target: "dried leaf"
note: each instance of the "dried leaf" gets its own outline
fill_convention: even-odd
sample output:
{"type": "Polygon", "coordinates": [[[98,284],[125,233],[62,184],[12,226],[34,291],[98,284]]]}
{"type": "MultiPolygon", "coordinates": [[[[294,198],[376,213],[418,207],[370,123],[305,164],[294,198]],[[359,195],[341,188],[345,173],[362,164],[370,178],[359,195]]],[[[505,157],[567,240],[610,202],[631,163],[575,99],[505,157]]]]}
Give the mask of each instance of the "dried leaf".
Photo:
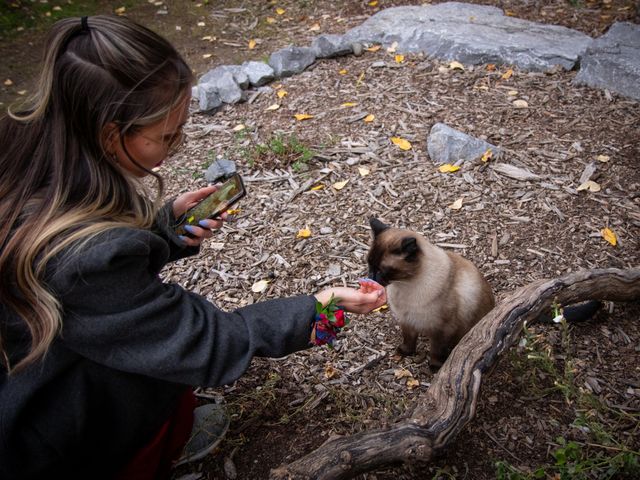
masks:
{"type": "Polygon", "coordinates": [[[11,79],[7,79],[4,81],[4,85],[7,86],[12,86],[13,84],[13,83],[11,79]]]}
{"type": "Polygon", "coordinates": [[[389,308],[387,304],[385,304],[374,310],[371,312],[379,312],[383,310],[385,310],[389,308]]]}
{"type": "Polygon", "coordinates": [[[310,229],[306,228],[299,230],[296,236],[296,238],[307,238],[311,236],[312,234],[310,229]]]}
{"type": "Polygon", "coordinates": [[[405,56],[401,54],[396,54],[394,58],[395,58],[395,62],[399,64],[404,62],[405,56]]]}
{"type": "Polygon", "coordinates": [[[374,7],[378,5],[378,0],[371,0],[368,4],[369,6],[374,7]]]}
{"type": "Polygon", "coordinates": [[[481,159],[482,162],[485,163],[489,161],[493,156],[493,153],[491,148],[490,148],[486,150],[481,159]]]}
{"type": "Polygon", "coordinates": [[[281,89],[276,92],[276,93],[278,97],[279,98],[281,99],[288,95],[288,92],[285,90],[281,89]]]}
{"type": "Polygon", "coordinates": [[[528,104],[525,100],[519,99],[520,100],[516,100],[513,102],[513,106],[516,108],[528,108],[528,104]]]}
{"type": "Polygon", "coordinates": [[[507,80],[512,77],[513,73],[514,73],[512,69],[508,69],[502,76],[502,80],[507,80]]]}
{"type": "Polygon", "coordinates": [[[412,147],[411,143],[408,141],[399,137],[391,137],[391,139],[392,143],[399,147],[402,150],[407,151],[405,150],[410,150],[412,147]]]}
{"type": "Polygon", "coordinates": [[[486,70],[489,71],[495,71],[496,69],[496,65],[494,64],[489,64],[486,66],[486,70]]]}
{"type": "Polygon", "coordinates": [[[248,47],[250,50],[255,48],[257,44],[256,41],[257,40],[251,39],[248,44],[248,47]]]}
{"type": "Polygon", "coordinates": [[[312,31],[319,31],[321,27],[320,28],[320,24],[316,23],[310,27],[309,30],[312,31]]]}
{"type": "Polygon", "coordinates": [[[346,102],[340,105],[343,107],[353,107],[357,105],[357,102],[346,102]]]}
{"type": "Polygon", "coordinates": [[[450,205],[447,207],[453,210],[458,210],[462,208],[463,202],[463,198],[459,198],[450,205]]]}
{"type": "Polygon", "coordinates": [[[370,52],[376,52],[381,49],[381,45],[374,45],[372,46],[364,49],[370,52]]]}
{"type": "Polygon", "coordinates": [[[26,94],[27,92],[27,90],[21,90],[16,92],[17,94],[22,96],[26,94]]]}
{"type": "Polygon", "coordinates": [[[368,114],[363,120],[364,122],[369,123],[373,122],[375,119],[375,115],[371,114],[368,114]]]}
{"type": "Polygon", "coordinates": [[[235,132],[238,132],[243,130],[247,127],[243,124],[239,124],[232,128],[232,130],[235,132]]]}
{"type": "Polygon", "coordinates": [[[270,24],[274,24],[277,20],[275,18],[271,17],[267,17],[266,20],[267,23],[270,24]]]}
{"type": "Polygon", "coordinates": [[[452,70],[459,70],[463,71],[465,70],[463,65],[459,62],[455,61],[452,61],[449,65],[449,69],[452,70]]]}
{"type": "Polygon", "coordinates": [[[251,288],[252,292],[257,293],[261,293],[265,291],[268,288],[269,282],[268,280],[261,280],[259,281],[254,283],[251,288]]]}
{"type": "Polygon", "coordinates": [[[411,378],[413,377],[410,371],[404,368],[402,368],[394,370],[394,376],[396,379],[407,378],[411,378]]]}
{"type": "Polygon", "coordinates": [[[414,378],[408,378],[406,382],[406,386],[410,389],[413,389],[417,388],[420,384],[419,380],[418,380],[414,378]]]}
{"type": "Polygon", "coordinates": [[[332,185],[335,190],[340,190],[344,188],[347,184],[349,181],[350,180],[347,180],[343,181],[337,182],[332,185]]]}
{"type": "Polygon", "coordinates": [[[207,59],[212,57],[214,55],[210,53],[206,53],[208,54],[203,54],[202,57],[203,59],[207,59]]]}
{"type": "Polygon", "coordinates": [[[274,111],[280,108],[280,105],[278,104],[273,104],[271,105],[264,110],[270,111],[274,111]]]}
{"type": "Polygon", "coordinates": [[[343,69],[338,72],[341,75],[345,75],[349,72],[348,71],[347,69],[343,69]]]}
{"type": "Polygon", "coordinates": [[[309,190],[316,191],[320,190],[324,188],[324,184],[319,184],[313,187],[309,190]]]}
{"type": "Polygon", "coordinates": [[[329,380],[335,378],[339,377],[339,372],[336,368],[329,364],[328,363],[325,367],[324,372],[325,378],[329,380]]]}
{"type": "Polygon", "coordinates": [[[358,171],[360,175],[360,176],[364,177],[370,174],[370,172],[369,168],[365,167],[358,167],[358,171]]]}
{"type": "Polygon", "coordinates": [[[597,158],[597,160],[603,163],[609,162],[610,158],[608,155],[599,155],[595,158],[597,158]]]}
{"type": "Polygon", "coordinates": [[[395,41],[387,48],[387,52],[390,53],[395,53],[399,42],[395,41]]]}
{"type": "Polygon", "coordinates": [[[438,169],[440,173],[452,173],[457,171],[461,169],[459,168],[461,167],[453,165],[449,164],[442,164],[438,169]]]}
{"type": "Polygon", "coordinates": [[[126,11],[126,7],[122,6],[123,7],[116,8],[114,11],[115,14],[118,15],[124,15],[126,11]]]}
{"type": "Polygon", "coordinates": [[[307,114],[295,114],[294,117],[299,121],[301,121],[311,119],[313,118],[313,115],[307,114]]]}
{"type": "Polygon", "coordinates": [[[276,13],[279,15],[283,15],[285,12],[286,11],[282,8],[278,7],[277,9],[276,7],[276,13]]]}
{"type": "Polygon", "coordinates": [[[601,188],[599,184],[591,180],[588,180],[583,183],[577,188],[577,191],[587,190],[591,192],[597,192],[601,190],[601,188]]]}
{"type": "Polygon", "coordinates": [[[613,231],[607,227],[603,229],[602,228],[601,233],[602,237],[609,243],[613,246],[617,246],[617,237],[614,231],[613,231]]]}

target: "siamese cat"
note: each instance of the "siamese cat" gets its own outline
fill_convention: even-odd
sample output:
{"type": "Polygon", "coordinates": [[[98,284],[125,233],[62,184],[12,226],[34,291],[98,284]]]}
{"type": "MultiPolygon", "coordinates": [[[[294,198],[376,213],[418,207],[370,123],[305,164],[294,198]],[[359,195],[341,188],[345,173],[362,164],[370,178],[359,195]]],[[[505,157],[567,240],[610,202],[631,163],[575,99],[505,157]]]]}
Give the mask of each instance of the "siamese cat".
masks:
{"type": "Polygon", "coordinates": [[[401,328],[403,340],[397,351],[403,355],[415,355],[418,336],[422,334],[430,338],[430,368],[438,370],[460,339],[486,314],[494,307],[495,301],[490,285],[474,265],[459,255],[442,249],[432,244],[421,234],[408,230],[393,228],[372,217],[369,222],[373,232],[373,241],[368,254],[369,277],[387,288],[388,303],[401,328]]]}

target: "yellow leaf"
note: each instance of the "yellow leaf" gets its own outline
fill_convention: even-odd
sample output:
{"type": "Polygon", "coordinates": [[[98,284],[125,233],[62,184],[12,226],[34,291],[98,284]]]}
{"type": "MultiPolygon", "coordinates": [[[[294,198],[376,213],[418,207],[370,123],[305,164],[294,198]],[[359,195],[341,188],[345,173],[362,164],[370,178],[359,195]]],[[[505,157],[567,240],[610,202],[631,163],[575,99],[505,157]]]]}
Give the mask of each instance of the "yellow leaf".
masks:
{"type": "Polygon", "coordinates": [[[391,137],[391,141],[402,150],[410,150],[412,147],[411,143],[408,141],[399,137],[391,137]]]}
{"type": "Polygon", "coordinates": [[[452,70],[460,70],[464,71],[464,67],[461,63],[456,61],[452,61],[449,65],[449,69],[452,70]]]}
{"type": "Polygon", "coordinates": [[[404,368],[402,368],[394,370],[394,376],[396,379],[407,378],[412,378],[412,375],[410,371],[404,368]]]}
{"type": "Polygon", "coordinates": [[[248,44],[248,48],[250,49],[254,49],[255,48],[257,43],[256,42],[254,39],[251,39],[248,44]]]}
{"type": "Polygon", "coordinates": [[[286,12],[285,11],[284,9],[279,7],[279,8],[276,9],[276,12],[278,15],[282,15],[286,12]]]}
{"type": "Polygon", "coordinates": [[[343,69],[338,72],[341,75],[345,75],[349,72],[348,71],[347,69],[343,69]]]}
{"type": "Polygon", "coordinates": [[[276,19],[272,17],[268,17],[267,16],[266,21],[268,24],[272,24],[276,22],[276,19]]]}
{"type": "Polygon", "coordinates": [[[5,87],[6,86],[10,86],[14,84],[13,83],[11,79],[6,79],[4,82],[5,87]]]}
{"type": "Polygon", "coordinates": [[[114,11],[115,14],[119,15],[123,15],[126,11],[126,7],[123,6],[123,7],[116,8],[114,11]]]}
{"type": "Polygon", "coordinates": [[[414,378],[408,378],[406,382],[406,386],[410,389],[413,389],[417,388],[420,384],[419,380],[418,380],[414,378]]]}
{"type": "Polygon", "coordinates": [[[299,121],[301,121],[313,118],[313,115],[307,114],[295,114],[294,117],[299,121]]]}
{"type": "Polygon", "coordinates": [[[310,27],[309,30],[312,31],[319,31],[321,27],[320,26],[318,23],[316,23],[310,27]]]}
{"type": "Polygon", "coordinates": [[[515,17],[516,16],[515,12],[514,12],[510,10],[504,10],[504,14],[507,16],[511,17],[515,17]]]}
{"type": "Polygon", "coordinates": [[[323,184],[319,184],[315,186],[310,189],[310,190],[315,191],[316,191],[320,190],[324,188],[324,186],[323,184]]]}
{"type": "Polygon", "coordinates": [[[369,6],[374,7],[378,5],[378,0],[371,0],[368,4],[369,6]]]}
{"type": "Polygon", "coordinates": [[[343,107],[353,107],[357,105],[357,103],[355,102],[346,102],[340,105],[343,107]]]}
{"type": "Polygon", "coordinates": [[[370,52],[376,52],[381,49],[381,45],[374,45],[372,46],[364,49],[370,52]]]}
{"type": "Polygon", "coordinates": [[[493,153],[491,149],[489,147],[483,155],[481,159],[481,161],[485,163],[489,161],[493,156],[493,153]]]}
{"type": "Polygon", "coordinates": [[[332,185],[335,190],[341,190],[346,186],[349,181],[350,180],[347,180],[343,181],[337,182],[332,185]]]}
{"type": "Polygon", "coordinates": [[[364,118],[364,122],[369,123],[373,122],[375,119],[375,115],[371,114],[369,114],[364,118]]]}
{"type": "Polygon", "coordinates": [[[459,168],[461,167],[449,164],[443,164],[445,165],[441,165],[438,169],[441,173],[452,173],[457,171],[461,169],[459,168]]]}
{"type": "Polygon", "coordinates": [[[502,76],[501,78],[504,80],[508,80],[513,74],[514,73],[512,69],[508,69],[502,76]]]}
{"type": "Polygon", "coordinates": [[[577,189],[577,191],[588,190],[591,192],[597,192],[601,190],[601,188],[599,184],[591,180],[587,180],[587,181],[580,185],[577,189]]]}
{"type": "Polygon", "coordinates": [[[388,305],[386,304],[385,304],[380,307],[373,310],[372,312],[379,312],[383,310],[388,309],[388,305]]]}
{"type": "Polygon", "coordinates": [[[307,238],[311,236],[311,230],[307,228],[305,228],[299,230],[296,236],[296,238],[307,238]]]}
{"type": "Polygon", "coordinates": [[[280,108],[280,105],[278,104],[273,104],[266,108],[267,111],[274,111],[280,108]]]}
{"type": "Polygon", "coordinates": [[[403,63],[405,58],[404,55],[400,54],[396,54],[398,55],[395,55],[395,62],[398,63],[403,63]]]}
{"type": "Polygon", "coordinates": [[[611,158],[607,155],[599,155],[596,157],[598,161],[605,163],[609,161],[610,159],[611,158]]]}
{"type": "Polygon", "coordinates": [[[229,215],[236,215],[240,213],[241,213],[242,210],[240,209],[229,209],[225,212],[229,215]]]}
{"type": "Polygon", "coordinates": [[[365,167],[358,167],[358,169],[360,176],[364,177],[370,174],[370,172],[369,168],[365,167]]]}
{"type": "Polygon", "coordinates": [[[282,89],[281,89],[276,92],[276,93],[279,99],[280,97],[281,99],[288,95],[288,92],[282,89]]]}
{"type": "Polygon", "coordinates": [[[511,96],[516,96],[518,95],[518,91],[516,90],[510,90],[509,92],[508,90],[508,95],[511,96]]]}
{"type": "Polygon", "coordinates": [[[251,288],[252,292],[257,293],[261,293],[265,291],[267,289],[269,282],[268,280],[261,280],[259,281],[254,283],[251,288]]]}
{"type": "Polygon", "coordinates": [[[617,246],[617,237],[615,233],[610,229],[609,228],[605,228],[601,230],[601,234],[603,238],[613,246],[617,246]]]}
{"type": "Polygon", "coordinates": [[[324,369],[324,372],[325,378],[329,380],[334,378],[339,377],[339,372],[336,368],[329,364],[327,364],[324,369]]]}
{"type": "Polygon", "coordinates": [[[239,124],[232,128],[232,130],[235,132],[238,132],[244,130],[246,128],[244,124],[239,124]]]}
{"type": "Polygon", "coordinates": [[[459,198],[450,205],[449,206],[450,209],[454,210],[458,210],[462,208],[463,200],[463,198],[459,198]]]}
{"type": "Polygon", "coordinates": [[[513,106],[516,108],[528,108],[528,104],[525,100],[519,99],[520,100],[516,100],[513,102],[513,106]]]}
{"type": "Polygon", "coordinates": [[[363,71],[359,76],[356,83],[356,86],[359,86],[363,81],[365,76],[365,72],[363,71]]]}

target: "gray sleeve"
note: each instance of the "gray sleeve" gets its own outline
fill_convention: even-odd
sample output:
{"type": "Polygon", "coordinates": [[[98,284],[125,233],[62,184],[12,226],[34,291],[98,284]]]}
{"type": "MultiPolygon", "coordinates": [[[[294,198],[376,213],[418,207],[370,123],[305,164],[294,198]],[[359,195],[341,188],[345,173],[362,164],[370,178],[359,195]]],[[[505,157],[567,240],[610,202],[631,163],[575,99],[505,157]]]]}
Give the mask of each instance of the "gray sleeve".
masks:
{"type": "Polygon", "coordinates": [[[154,254],[152,234],[145,238],[136,232],[110,240],[107,245],[97,245],[78,255],[79,259],[67,265],[56,277],[64,312],[63,340],[67,347],[92,361],[117,369],[190,385],[217,386],[231,383],[245,372],[254,356],[280,357],[308,347],[312,320],[315,313],[315,296],[302,296],[265,301],[228,312],[222,311],[202,297],[173,284],[162,283],[152,259],[154,254]]]}

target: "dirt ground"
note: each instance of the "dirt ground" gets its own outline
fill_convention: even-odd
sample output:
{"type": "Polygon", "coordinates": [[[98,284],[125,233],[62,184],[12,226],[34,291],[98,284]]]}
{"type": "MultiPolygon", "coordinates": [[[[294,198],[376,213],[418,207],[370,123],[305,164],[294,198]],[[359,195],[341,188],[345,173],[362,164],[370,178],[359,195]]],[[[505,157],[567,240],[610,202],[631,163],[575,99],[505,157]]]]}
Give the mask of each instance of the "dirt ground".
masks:
{"type": "MultiPolygon", "coordinates": [[[[399,64],[385,48],[362,55],[320,61],[300,75],[275,82],[246,101],[209,115],[195,112],[187,126],[187,146],[161,169],[171,195],[203,185],[202,172],[217,156],[234,160],[246,179],[249,195],[241,202],[239,214],[203,248],[199,257],[174,263],[163,275],[229,309],[275,297],[312,293],[327,285],[354,285],[366,272],[366,254],[370,237],[367,220],[372,214],[395,226],[420,231],[433,242],[471,259],[489,280],[499,300],[531,281],[559,276],[583,268],[628,268],[640,266],[640,130],[640,104],[604,91],[573,86],[574,72],[525,73],[505,66],[450,69],[448,63],[410,54],[399,64]],[[432,124],[440,122],[504,148],[503,158],[466,165],[456,173],[442,174],[428,157],[425,142],[432,124]],[[521,181],[500,173],[497,162],[510,163],[540,176],[537,180],[521,181]],[[583,171],[591,162],[598,168],[592,177],[600,191],[577,191],[583,171]],[[410,151],[398,150],[389,137],[400,137],[412,143],[410,151]],[[603,239],[604,227],[616,233],[616,246],[603,239]],[[258,280],[269,280],[266,291],[251,291],[258,280]],[[513,108],[515,99],[526,100],[528,109],[513,108]],[[306,227],[312,232],[307,239],[296,234],[306,227]],[[314,116],[297,122],[296,112],[314,116]]],[[[640,477],[640,303],[607,304],[594,319],[574,325],[533,325],[526,330],[520,345],[507,353],[482,385],[476,416],[452,446],[429,465],[402,465],[361,475],[361,479],[632,478],[640,477]]],[[[266,479],[271,469],[311,452],[332,436],[386,427],[409,414],[431,383],[426,340],[419,344],[417,357],[401,358],[394,353],[401,337],[388,309],[366,316],[355,316],[334,352],[320,347],[278,359],[255,359],[247,373],[231,386],[197,390],[202,401],[225,401],[233,421],[220,449],[201,462],[178,468],[175,477],[195,472],[208,479],[266,479]]],[[[363,1],[300,1],[258,2],[225,0],[217,2],[166,1],[128,6],[126,13],[171,38],[199,75],[218,65],[260,59],[289,44],[305,46],[319,33],[344,33],[381,8],[423,2],[381,1],[374,7],[363,1]]],[[[597,37],[616,20],[638,21],[638,6],[629,1],[590,2],[534,1],[474,2],[497,5],[518,18],[568,26],[597,37]]],[[[30,87],[41,33],[26,32],[2,41],[0,77],[13,80],[0,91],[5,106],[30,87]]],[[[117,6],[104,1],[105,12],[117,6]]]]}

